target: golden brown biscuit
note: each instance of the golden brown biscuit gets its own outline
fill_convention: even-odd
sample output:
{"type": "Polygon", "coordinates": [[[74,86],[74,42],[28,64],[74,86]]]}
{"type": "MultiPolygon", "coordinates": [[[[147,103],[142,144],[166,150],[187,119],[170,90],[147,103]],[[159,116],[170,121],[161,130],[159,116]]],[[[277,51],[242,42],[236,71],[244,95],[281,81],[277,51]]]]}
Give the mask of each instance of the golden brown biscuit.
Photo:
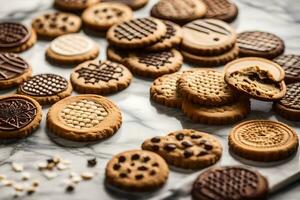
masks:
{"type": "Polygon", "coordinates": [[[60,10],[69,11],[81,11],[95,4],[100,2],[100,0],[55,0],[54,3],[54,7],[55,7],[60,10]]]}
{"type": "Polygon", "coordinates": [[[145,6],[148,2],[148,0],[103,0],[103,2],[119,3],[120,3],[124,4],[128,6],[134,10],[140,9],[141,8],[145,6]]]}

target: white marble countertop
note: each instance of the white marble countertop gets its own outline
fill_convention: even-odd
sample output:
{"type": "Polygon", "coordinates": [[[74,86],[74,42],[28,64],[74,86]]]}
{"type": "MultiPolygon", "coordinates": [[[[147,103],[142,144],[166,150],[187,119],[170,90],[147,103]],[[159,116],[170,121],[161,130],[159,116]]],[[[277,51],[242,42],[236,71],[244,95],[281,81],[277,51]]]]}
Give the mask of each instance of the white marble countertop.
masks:
{"type": "MultiPolygon", "coordinates": [[[[126,150],[140,148],[141,143],[147,138],[157,135],[164,135],[172,131],[184,128],[192,128],[212,133],[218,137],[222,142],[224,149],[223,157],[217,165],[239,164],[240,163],[229,155],[227,144],[227,135],[232,126],[209,126],[193,123],[178,110],[165,107],[150,101],[149,96],[149,89],[152,81],[134,77],[132,84],[125,91],[109,96],[120,108],[123,116],[123,125],[116,135],[106,140],[92,145],[72,143],[57,138],[45,130],[45,119],[48,108],[43,108],[43,119],[40,127],[37,132],[25,139],[9,144],[0,144],[0,174],[5,174],[11,179],[20,180],[21,175],[11,170],[11,162],[23,163],[26,171],[31,173],[32,179],[40,180],[40,186],[37,192],[31,196],[23,196],[19,199],[42,200],[55,199],[90,200],[99,199],[103,200],[116,199],[145,199],[150,196],[158,200],[157,196],[175,186],[190,174],[171,170],[170,177],[165,187],[156,193],[137,197],[127,196],[123,194],[108,192],[104,186],[104,171],[107,161],[115,154],[126,150]],[[71,169],[59,173],[59,176],[51,180],[47,180],[36,168],[38,163],[47,159],[56,154],[71,161],[71,169]],[[93,180],[79,183],[73,193],[65,193],[65,187],[64,180],[68,178],[70,171],[79,172],[87,170],[93,171],[98,173],[93,180]],[[98,165],[94,168],[87,168],[86,160],[93,157],[97,157],[98,165]]],[[[260,30],[275,33],[285,41],[286,47],[286,53],[300,54],[300,0],[237,0],[239,11],[239,18],[232,24],[238,32],[246,30],[260,30]]],[[[29,25],[32,18],[47,10],[51,10],[52,0],[0,0],[0,20],[14,20],[23,22],[29,25]]],[[[51,65],[44,59],[44,54],[48,41],[38,41],[36,45],[21,55],[33,66],[33,74],[46,73],[56,73],[68,78],[72,69],[51,65]]],[[[300,171],[299,153],[293,159],[273,167],[258,167],[259,171],[268,177],[271,185],[295,173],[300,171]]],[[[300,135],[300,123],[293,123],[276,116],[271,109],[271,103],[252,101],[252,113],[246,119],[253,119],[257,118],[278,120],[286,123],[294,127],[300,135]]],[[[300,195],[300,180],[292,185],[270,197],[271,200],[287,199],[292,200],[298,200],[300,195]]],[[[14,193],[12,189],[0,185],[0,200],[12,199],[14,193]]],[[[100,45],[100,59],[105,59],[106,43],[103,38],[90,36],[100,45]]],[[[134,13],[135,17],[148,16],[149,10],[156,1],[152,0],[146,7],[134,13]]],[[[0,95],[14,93],[14,89],[0,91],[0,95]]],[[[186,64],[183,68],[190,68],[186,64]]]]}

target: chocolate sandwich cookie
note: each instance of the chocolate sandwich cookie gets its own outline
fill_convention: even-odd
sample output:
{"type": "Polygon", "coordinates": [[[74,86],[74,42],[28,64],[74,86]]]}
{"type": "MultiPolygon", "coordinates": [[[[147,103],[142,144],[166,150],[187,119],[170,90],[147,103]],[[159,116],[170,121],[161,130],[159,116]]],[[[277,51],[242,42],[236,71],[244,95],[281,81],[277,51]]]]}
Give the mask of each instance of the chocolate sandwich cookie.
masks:
{"type": "Polygon", "coordinates": [[[226,167],[217,167],[209,169],[199,175],[195,181],[191,193],[194,200],[234,200],[266,200],[268,195],[268,183],[267,179],[258,172],[243,167],[237,166],[230,166],[226,167]]]}
{"type": "Polygon", "coordinates": [[[32,69],[31,67],[24,59],[13,53],[0,53],[0,89],[3,89],[15,86],[20,84],[29,78],[32,74],[32,69]]]}
{"type": "Polygon", "coordinates": [[[95,94],[107,94],[116,92],[124,89],[129,86],[130,82],[131,82],[132,76],[131,72],[125,67],[121,64],[113,62],[107,60],[103,61],[99,60],[95,60],[91,61],[88,61],[81,64],[75,68],[71,74],[71,81],[73,86],[76,91],[80,93],[95,94]]]}
{"type": "Polygon", "coordinates": [[[120,153],[114,156],[108,163],[106,167],[105,178],[106,181],[109,185],[117,187],[117,188],[135,192],[146,192],[158,189],[164,185],[168,179],[169,171],[168,165],[166,163],[158,154],[153,153],[149,151],[139,150],[132,150],[120,153]]]}
{"type": "Polygon", "coordinates": [[[18,93],[24,95],[28,96],[34,99],[40,103],[42,105],[52,104],[66,97],[71,95],[72,89],[72,87],[69,81],[67,81],[64,77],[54,74],[40,74],[34,76],[30,78],[21,85],[20,85],[18,89],[18,93]]]}
{"type": "Polygon", "coordinates": [[[151,10],[151,16],[158,18],[167,20],[172,21],[178,24],[184,24],[195,19],[201,18],[206,14],[206,10],[207,10],[206,6],[202,1],[196,0],[161,0],[153,6],[151,10]]]}
{"type": "Polygon", "coordinates": [[[166,136],[157,136],[146,140],[142,145],[142,149],[152,151],[158,154],[164,158],[169,164],[178,167],[188,169],[197,169],[206,167],[212,165],[218,161],[221,157],[222,153],[222,147],[218,140],[213,136],[209,134],[190,129],[185,129],[177,131],[171,133],[166,136]]]}
{"type": "Polygon", "coordinates": [[[134,10],[140,9],[141,8],[145,6],[148,2],[148,0],[103,0],[103,2],[119,3],[120,3],[124,4],[128,6],[134,10]]]}
{"type": "Polygon", "coordinates": [[[280,100],[276,102],[274,102],[274,108],[276,113],[287,119],[295,121],[300,121],[300,82],[296,83],[288,84],[287,87],[287,91],[284,97],[280,100]]]}
{"type": "Polygon", "coordinates": [[[60,12],[54,12],[52,13],[47,13],[37,17],[33,20],[32,25],[33,28],[40,37],[49,38],[53,38],[62,35],[70,33],[74,33],[79,31],[81,27],[81,18],[73,14],[60,12]]]}
{"type": "Polygon", "coordinates": [[[183,59],[180,53],[175,49],[170,49],[172,50],[168,50],[157,52],[146,52],[134,53],[130,53],[129,57],[125,60],[125,66],[130,69],[131,72],[140,76],[148,77],[150,78],[154,78],[167,74],[173,73],[177,71],[181,68],[183,61],[183,59]]]}
{"type": "Polygon", "coordinates": [[[239,56],[244,57],[261,57],[269,59],[272,59],[280,55],[284,52],[285,47],[284,42],[282,39],[275,35],[271,33],[258,31],[248,31],[240,33],[239,33],[237,37],[237,43],[240,49],[239,56]]]}
{"type": "Polygon", "coordinates": [[[34,30],[25,26],[22,24],[15,22],[1,22],[0,25],[0,51],[3,52],[16,52],[14,53],[22,52],[28,49],[33,46],[36,41],[36,34],[34,30]]]}
{"type": "Polygon", "coordinates": [[[283,80],[285,75],[284,70],[277,64],[273,62],[266,59],[253,57],[248,57],[235,60],[229,63],[225,67],[225,80],[228,85],[236,91],[243,94],[256,99],[266,101],[271,101],[281,99],[285,95],[286,91],[286,86],[283,80]]]}
{"type": "Polygon", "coordinates": [[[120,128],[122,121],[121,113],[118,107],[112,102],[108,99],[104,97],[97,95],[79,95],[65,98],[54,104],[49,110],[47,116],[47,128],[55,134],[63,138],[75,141],[82,142],[102,140],[111,136],[120,128]]]}
{"type": "Polygon", "coordinates": [[[107,55],[107,60],[109,60],[119,63],[124,64],[125,62],[125,61],[129,55],[129,53],[127,51],[113,47],[114,46],[108,46],[107,49],[106,53],[107,55]]]}
{"type": "Polygon", "coordinates": [[[142,48],[153,44],[159,41],[166,33],[167,29],[165,24],[158,19],[150,18],[139,18],[133,19],[128,21],[117,24],[110,28],[107,33],[107,39],[110,44],[117,47],[122,48],[130,49],[135,48],[142,48]]]}
{"type": "Polygon", "coordinates": [[[94,30],[101,31],[105,31],[114,25],[121,22],[130,20],[132,17],[132,10],[127,6],[123,4],[119,3],[101,3],[90,7],[85,10],[82,15],[82,19],[85,26],[86,27],[94,30]]]}
{"type": "Polygon", "coordinates": [[[230,0],[202,0],[207,6],[207,11],[204,17],[206,18],[210,18],[217,19],[228,22],[229,23],[235,20],[238,14],[238,9],[236,5],[230,0]]]}
{"type": "Polygon", "coordinates": [[[92,40],[87,37],[80,34],[67,34],[58,37],[52,41],[46,51],[46,58],[51,62],[53,62],[61,64],[76,64],[89,60],[93,59],[97,57],[99,53],[99,48],[92,40]]]}
{"type": "Polygon", "coordinates": [[[266,120],[250,120],[239,124],[233,128],[228,137],[228,142],[230,151],[239,156],[251,160],[264,162],[277,161],[282,160],[287,158],[296,152],[298,148],[298,137],[296,133],[292,128],[287,125],[283,123],[274,121],[266,120]]]}
{"type": "Polygon", "coordinates": [[[17,139],[25,137],[29,135],[38,128],[42,117],[42,111],[41,107],[38,102],[31,98],[21,95],[9,95],[5,96],[1,96],[0,99],[0,139],[17,139]]]}
{"type": "Polygon", "coordinates": [[[55,0],[54,3],[54,7],[55,7],[60,10],[69,11],[81,11],[87,8],[88,7],[100,2],[100,0],[55,0]]]}
{"type": "Polygon", "coordinates": [[[288,55],[283,55],[276,57],[273,61],[281,66],[285,71],[285,82],[288,83],[296,82],[300,82],[300,55],[286,54],[288,55]]]}

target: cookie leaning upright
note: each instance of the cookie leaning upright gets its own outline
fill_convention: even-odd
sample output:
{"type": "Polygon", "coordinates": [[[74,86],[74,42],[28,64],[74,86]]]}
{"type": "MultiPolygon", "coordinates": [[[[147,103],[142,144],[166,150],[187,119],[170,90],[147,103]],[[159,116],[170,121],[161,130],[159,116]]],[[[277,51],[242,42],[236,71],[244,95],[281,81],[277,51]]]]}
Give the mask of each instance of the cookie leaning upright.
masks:
{"type": "Polygon", "coordinates": [[[48,112],[47,117],[47,128],[57,135],[63,138],[80,142],[101,140],[109,137],[116,133],[116,131],[120,128],[122,121],[122,117],[119,108],[112,102],[108,99],[104,97],[97,95],[79,95],[66,98],[58,102],[51,107],[48,112]]]}

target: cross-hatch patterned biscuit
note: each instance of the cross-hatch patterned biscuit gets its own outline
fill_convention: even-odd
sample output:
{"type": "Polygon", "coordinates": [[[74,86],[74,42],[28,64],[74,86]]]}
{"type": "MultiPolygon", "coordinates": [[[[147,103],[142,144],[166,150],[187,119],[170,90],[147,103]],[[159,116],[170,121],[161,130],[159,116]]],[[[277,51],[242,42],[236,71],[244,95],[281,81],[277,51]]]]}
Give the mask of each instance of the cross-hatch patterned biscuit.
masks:
{"type": "Polygon", "coordinates": [[[207,6],[207,12],[205,16],[205,18],[210,18],[219,19],[227,22],[231,22],[237,17],[238,11],[236,5],[230,0],[203,0],[203,1],[207,6]]]}
{"type": "Polygon", "coordinates": [[[299,110],[300,113],[300,83],[293,83],[295,84],[291,84],[287,85],[287,92],[283,98],[279,101],[279,103],[288,108],[299,110]]]}
{"type": "Polygon", "coordinates": [[[0,39],[0,48],[11,48],[18,47],[24,44],[30,39],[31,33],[28,29],[28,28],[23,25],[18,23],[7,22],[4,22],[0,23],[0,33],[2,36],[0,39]]]}
{"type": "Polygon", "coordinates": [[[300,81],[300,55],[297,55],[290,54],[286,55],[283,55],[276,57],[273,61],[281,66],[285,71],[285,81],[288,82],[296,82],[300,81]]]}

